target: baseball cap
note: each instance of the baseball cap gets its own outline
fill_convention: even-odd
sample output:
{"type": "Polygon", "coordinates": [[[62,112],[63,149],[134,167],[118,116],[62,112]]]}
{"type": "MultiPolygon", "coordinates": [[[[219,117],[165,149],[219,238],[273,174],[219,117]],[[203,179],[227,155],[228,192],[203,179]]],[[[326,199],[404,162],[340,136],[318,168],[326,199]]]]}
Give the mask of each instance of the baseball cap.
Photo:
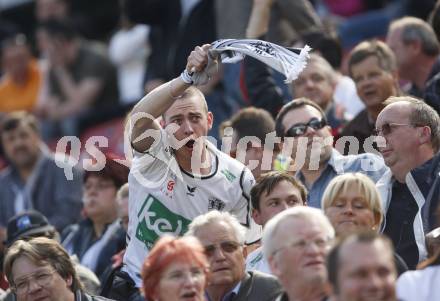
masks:
{"type": "Polygon", "coordinates": [[[7,239],[5,242],[6,246],[10,246],[13,242],[21,238],[29,236],[33,236],[44,233],[48,231],[55,231],[55,228],[51,225],[49,223],[46,217],[40,213],[36,211],[26,211],[14,216],[8,221],[7,228],[7,239]]]}

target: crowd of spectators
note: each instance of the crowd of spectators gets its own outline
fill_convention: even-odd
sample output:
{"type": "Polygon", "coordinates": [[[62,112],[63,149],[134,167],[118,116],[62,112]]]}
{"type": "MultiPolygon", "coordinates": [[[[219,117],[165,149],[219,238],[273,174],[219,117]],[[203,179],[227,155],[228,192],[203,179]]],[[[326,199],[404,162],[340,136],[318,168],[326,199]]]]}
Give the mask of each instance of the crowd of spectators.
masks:
{"type": "Polygon", "coordinates": [[[436,300],[440,295],[437,284],[440,259],[440,0],[379,0],[96,0],[26,0],[0,4],[0,300],[160,300],[234,301],[249,300],[285,301],[360,300],[392,301],[436,300]],[[251,56],[232,64],[221,64],[221,59],[232,54],[210,52],[211,43],[219,39],[256,39],[305,51],[311,45],[306,64],[292,84],[284,82],[283,75],[251,56]],[[108,143],[115,133],[122,133],[117,147],[108,143]]]}

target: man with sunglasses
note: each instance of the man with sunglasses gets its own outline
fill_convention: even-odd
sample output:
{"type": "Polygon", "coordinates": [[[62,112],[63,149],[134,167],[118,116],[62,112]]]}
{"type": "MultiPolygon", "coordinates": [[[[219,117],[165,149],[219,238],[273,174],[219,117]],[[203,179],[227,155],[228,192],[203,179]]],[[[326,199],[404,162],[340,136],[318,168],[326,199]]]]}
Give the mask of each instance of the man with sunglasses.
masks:
{"type": "Polygon", "coordinates": [[[315,103],[305,98],[300,98],[293,100],[284,106],[280,111],[276,119],[276,130],[277,136],[281,137],[283,146],[282,154],[291,157],[292,161],[289,171],[294,171],[299,179],[306,187],[309,193],[307,200],[307,204],[313,207],[320,208],[322,195],[329,182],[337,175],[348,172],[361,172],[367,175],[375,182],[380,178],[387,169],[383,161],[380,157],[370,153],[366,154],[343,156],[333,147],[333,138],[330,127],[328,126],[323,110],[315,103]]]}
{"type": "Polygon", "coordinates": [[[391,97],[385,102],[386,106],[378,116],[376,123],[376,134],[384,140],[379,149],[387,165],[391,169],[376,183],[381,195],[385,213],[383,232],[391,238],[396,248],[396,252],[404,259],[410,269],[415,268],[418,262],[426,258],[427,253],[424,235],[436,227],[436,221],[435,210],[437,206],[440,189],[440,180],[439,176],[440,156],[438,152],[440,143],[440,118],[435,110],[423,101],[409,96],[391,97]]]}
{"type": "Polygon", "coordinates": [[[211,211],[194,219],[190,225],[186,235],[192,235],[198,238],[204,247],[210,264],[211,273],[208,286],[206,292],[208,301],[219,301],[223,300],[232,301],[272,301],[280,293],[280,287],[278,281],[272,276],[257,272],[245,272],[244,242],[246,229],[239,223],[237,219],[227,212],[211,211]]]}

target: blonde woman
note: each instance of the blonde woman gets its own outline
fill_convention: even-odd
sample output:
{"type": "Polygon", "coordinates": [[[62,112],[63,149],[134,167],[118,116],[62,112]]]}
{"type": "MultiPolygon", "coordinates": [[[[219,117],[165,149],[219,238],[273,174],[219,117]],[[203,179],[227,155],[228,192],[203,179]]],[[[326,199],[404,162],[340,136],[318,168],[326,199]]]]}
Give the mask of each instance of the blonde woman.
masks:
{"type": "MultiPolygon", "coordinates": [[[[380,196],[374,183],[369,177],[361,173],[348,173],[338,176],[332,179],[323,194],[322,201],[322,209],[335,229],[337,238],[361,231],[369,231],[379,232],[383,217],[383,211],[380,196]]],[[[401,257],[394,253],[394,258],[399,275],[409,269],[401,257]]]]}

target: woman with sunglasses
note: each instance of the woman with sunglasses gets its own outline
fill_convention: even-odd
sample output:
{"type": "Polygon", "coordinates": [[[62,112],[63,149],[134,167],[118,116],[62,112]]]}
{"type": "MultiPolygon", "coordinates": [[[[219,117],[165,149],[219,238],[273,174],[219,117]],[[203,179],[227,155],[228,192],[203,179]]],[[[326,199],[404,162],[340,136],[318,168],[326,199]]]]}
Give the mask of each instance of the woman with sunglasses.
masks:
{"type": "Polygon", "coordinates": [[[152,301],[176,301],[180,300],[191,301],[201,301],[205,300],[205,289],[209,274],[209,265],[202,246],[196,238],[189,236],[181,238],[175,238],[166,236],[158,240],[146,259],[143,265],[141,273],[142,277],[142,291],[146,299],[152,301]]]}

